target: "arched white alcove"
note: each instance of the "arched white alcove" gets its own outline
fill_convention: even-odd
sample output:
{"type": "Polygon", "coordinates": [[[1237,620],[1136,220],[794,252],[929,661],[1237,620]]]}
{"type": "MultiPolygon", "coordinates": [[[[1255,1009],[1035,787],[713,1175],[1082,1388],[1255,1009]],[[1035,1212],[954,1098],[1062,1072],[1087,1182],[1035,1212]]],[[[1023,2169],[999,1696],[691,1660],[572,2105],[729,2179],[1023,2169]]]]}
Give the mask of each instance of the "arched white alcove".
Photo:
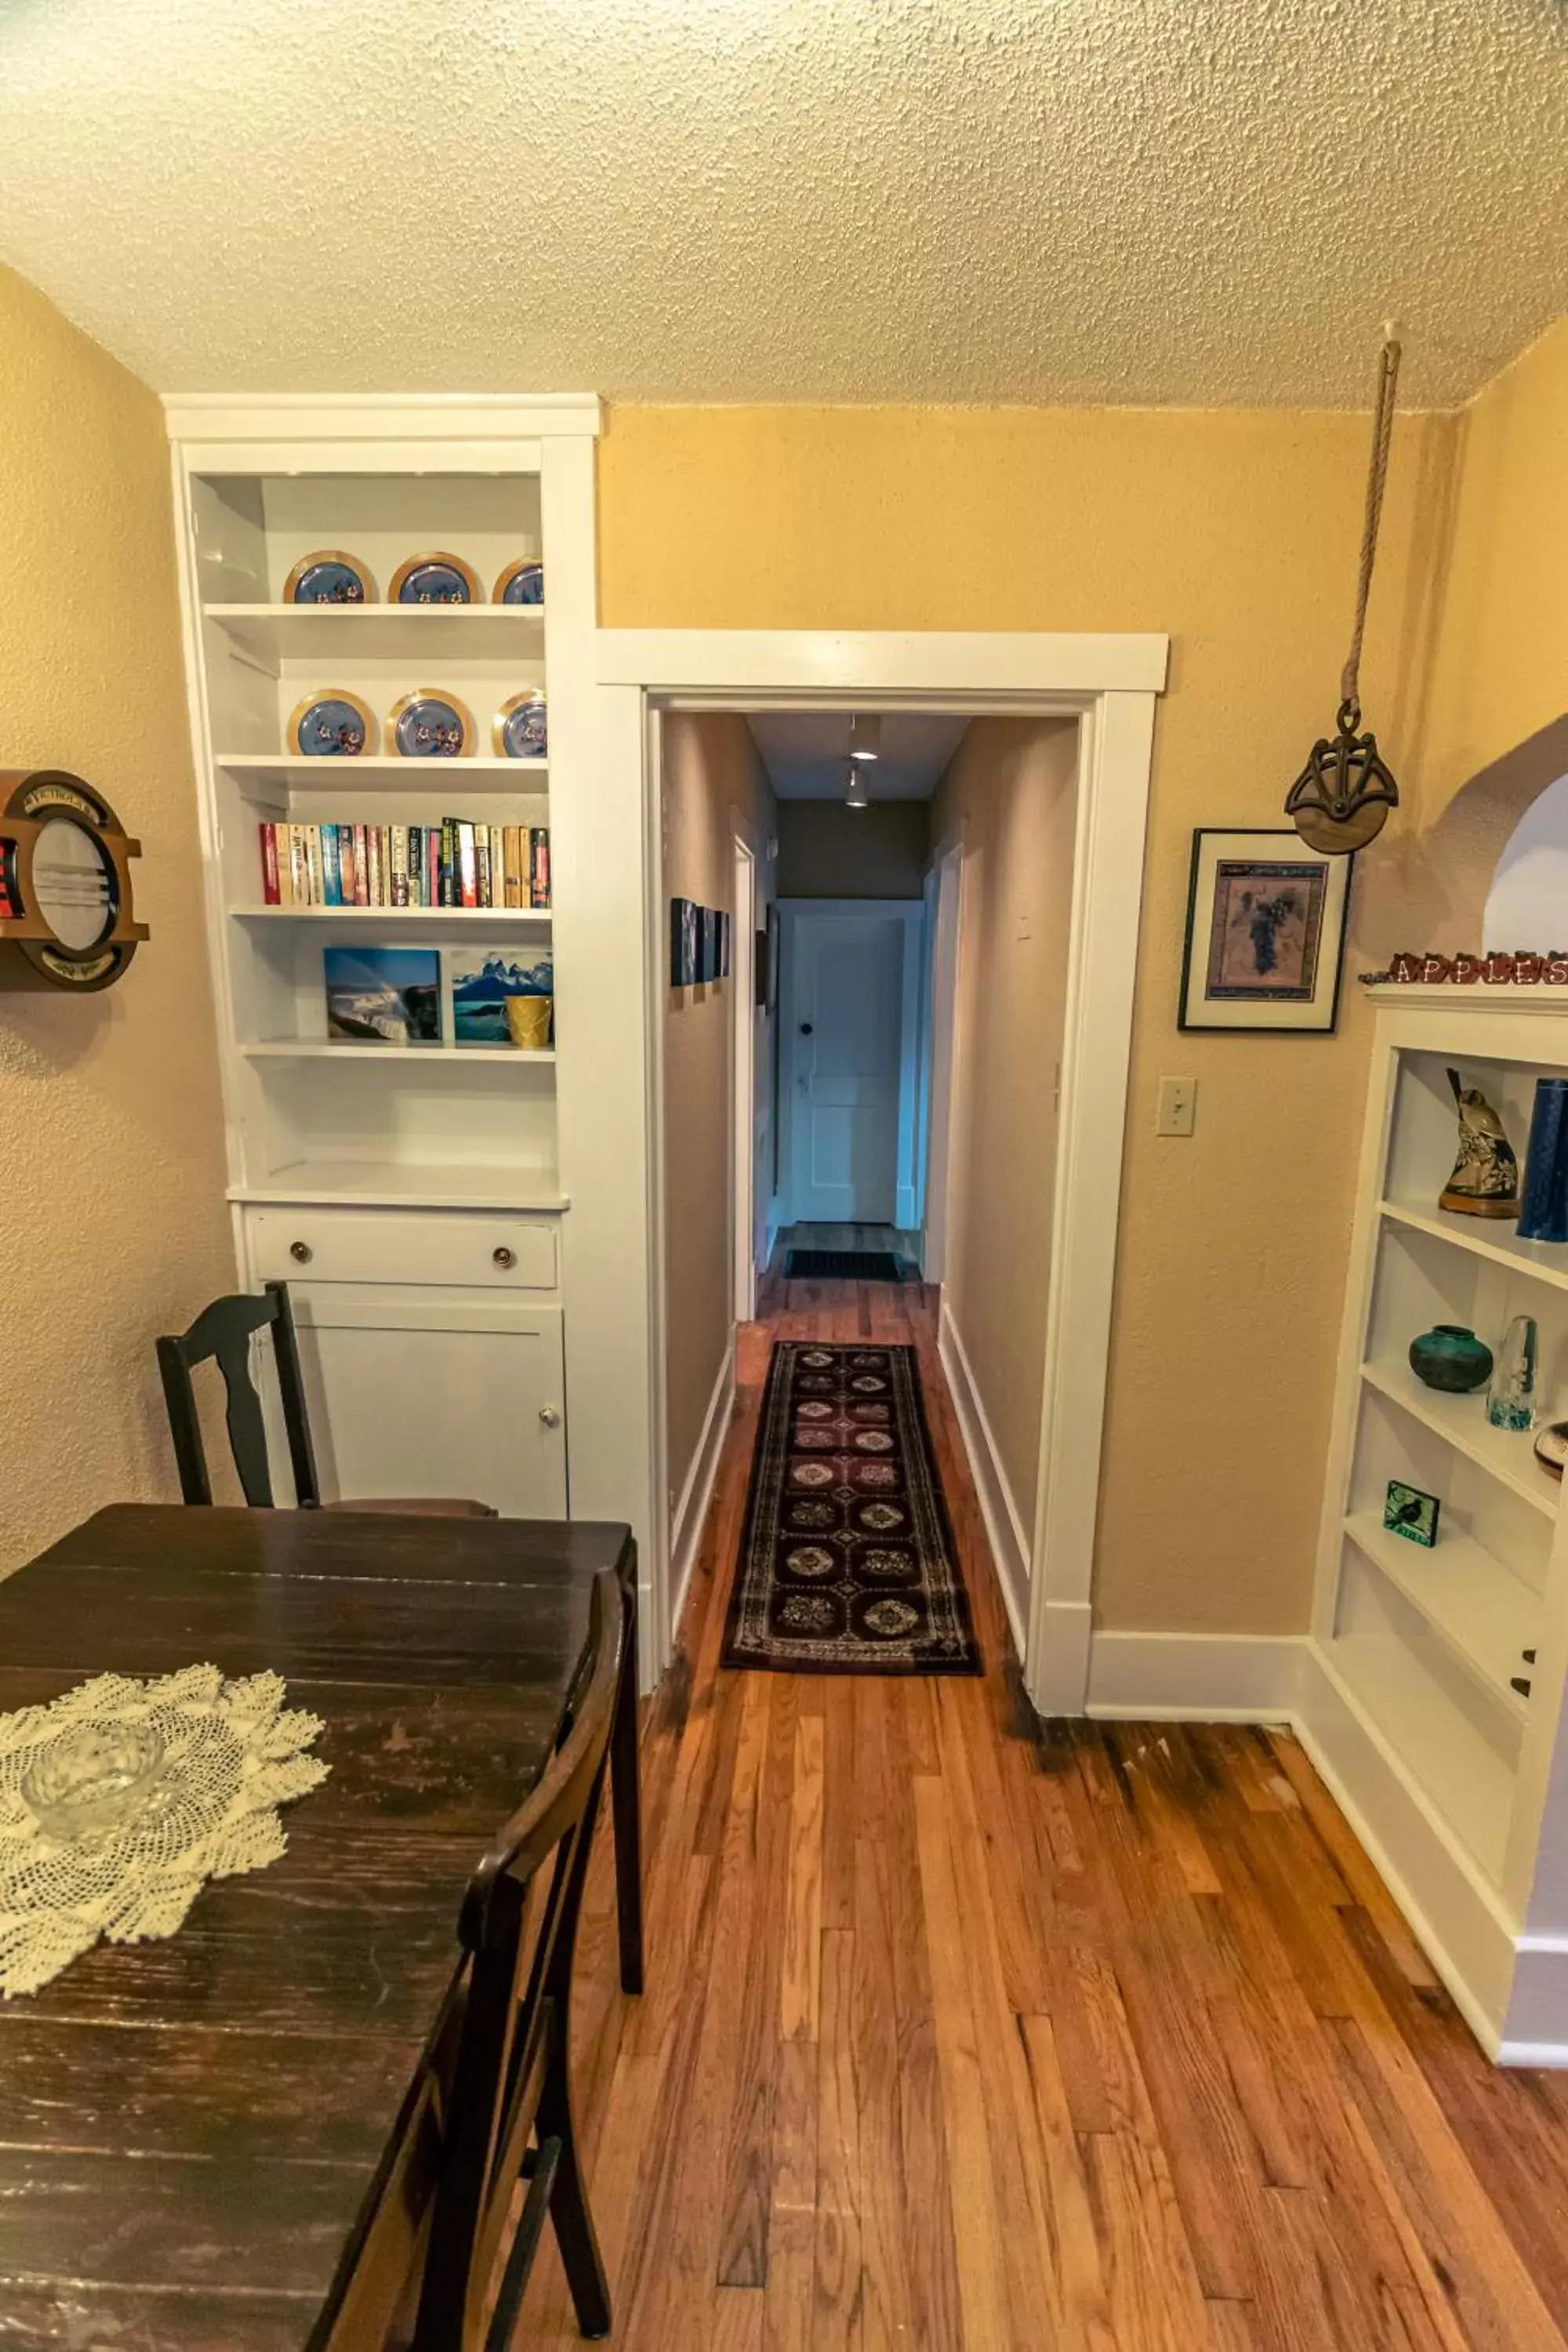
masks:
{"type": "Polygon", "coordinates": [[[1550,783],[1529,806],[1506,845],[1493,876],[1483,919],[1482,951],[1568,948],[1568,773],[1550,783]]]}

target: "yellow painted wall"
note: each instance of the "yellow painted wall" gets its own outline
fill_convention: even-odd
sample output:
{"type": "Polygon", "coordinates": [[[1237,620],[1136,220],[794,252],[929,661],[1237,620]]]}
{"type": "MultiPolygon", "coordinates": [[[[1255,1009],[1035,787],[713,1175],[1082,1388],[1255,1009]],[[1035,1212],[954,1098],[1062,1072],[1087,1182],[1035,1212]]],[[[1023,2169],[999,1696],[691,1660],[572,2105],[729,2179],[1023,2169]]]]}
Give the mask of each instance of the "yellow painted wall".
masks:
{"type": "MultiPolygon", "coordinates": [[[[614,409],[600,452],[601,614],[612,626],[1163,631],[1173,638],[1170,688],[1159,709],[1096,1592],[1100,1622],[1116,1627],[1270,1632],[1305,1622],[1368,1039],[1354,996],[1337,1038],[1178,1037],[1175,1020],[1192,828],[1199,824],[1282,824],[1282,798],[1313,738],[1331,725],[1350,614],[1368,433],[1365,418],[1328,413],[926,409],[614,409]],[[1197,1077],[1198,1132],[1190,1141],[1154,1139],[1155,1083],[1162,1072],[1197,1077]]],[[[1436,619],[1433,599],[1457,428],[1449,419],[1399,423],[1363,688],[1396,769],[1412,740],[1436,619]]],[[[1346,957],[1350,971],[1390,948],[1374,852],[1363,877],[1367,944],[1346,957]]]]}
{"type": "Polygon", "coordinates": [[[1568,711],[1568,322],[1566,317],[1480,393],[1455,422],[1457,456],[1443,595],[1421,757],[1422,810],[1434,815],[1472,778],[1568,711]]]}
{"type": "Polygon", "coordinates": [[[167,447],[156,399],[16,275],[0,268],[0,766],[59,765],[101,787],[145,852],[134,873],[138,910],[153,935],[119,986],[86,1000],[0,993],[0,1224],[5,1268],[5,1377],[0,1402],[0,1569],[9,1568],[108,1500],[172,1496],[175,1492],[151,1343],[235,1279],[224,1191],[221,1118],[178,621],[167,447]]]}
{"type": "MultiPolygon", "coordinates": [[[[665,991],[663,1056],[667,1426],[671,1507],[679,1500],[693,1460],[732,1327],[732,1256],[730,1227],[733,981],[665,991]]],[[[745,721],[729,714],[676,714],[665,720],[663,753],[665,895],[734,912],[733,837],[738,829],[756,856],[758,908],[764,909],[770,887],[765,845],[773,825],[775,803],[745,721]]],[[[758,1024],[759,1100],[772,1104],[766,1022],[758,1024]]],[[[770,1137],[762,1137],[758,1146],[765,1162],[770,1137]]]]}

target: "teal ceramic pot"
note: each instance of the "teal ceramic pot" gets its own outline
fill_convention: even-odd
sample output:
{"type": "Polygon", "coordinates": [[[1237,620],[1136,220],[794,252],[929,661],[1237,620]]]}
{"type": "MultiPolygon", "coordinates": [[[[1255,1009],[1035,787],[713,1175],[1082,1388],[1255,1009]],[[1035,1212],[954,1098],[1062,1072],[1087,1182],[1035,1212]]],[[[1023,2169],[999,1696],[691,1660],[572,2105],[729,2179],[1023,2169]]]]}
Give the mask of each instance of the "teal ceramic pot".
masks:
{"type": "Polygon", "coordinates": [[[1453,1393],[1469,1393],[1486,1385],[1493,1368],[1493,1351],[1468,1328],[1440,1324],[1412,1340],[1408,1352],[1410,1365],[1423,1383],[1435,1390],[1453,1393]]]}

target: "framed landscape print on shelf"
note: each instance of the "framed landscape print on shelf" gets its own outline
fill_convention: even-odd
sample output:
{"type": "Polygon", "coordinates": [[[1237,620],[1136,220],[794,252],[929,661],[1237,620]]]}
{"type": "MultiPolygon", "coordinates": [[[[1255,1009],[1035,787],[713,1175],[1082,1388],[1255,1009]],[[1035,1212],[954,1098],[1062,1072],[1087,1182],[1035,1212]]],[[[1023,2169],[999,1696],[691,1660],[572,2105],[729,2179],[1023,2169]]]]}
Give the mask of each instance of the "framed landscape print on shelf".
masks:
{"type": "Polygon", "coordinates": [[[1199,829],[1194,832],[1179,1013],[1180,1029],[1330,1034],[1336,1024],[1352,859],[1313,852],[1290,828],[1259,830],[1199,829]]]}

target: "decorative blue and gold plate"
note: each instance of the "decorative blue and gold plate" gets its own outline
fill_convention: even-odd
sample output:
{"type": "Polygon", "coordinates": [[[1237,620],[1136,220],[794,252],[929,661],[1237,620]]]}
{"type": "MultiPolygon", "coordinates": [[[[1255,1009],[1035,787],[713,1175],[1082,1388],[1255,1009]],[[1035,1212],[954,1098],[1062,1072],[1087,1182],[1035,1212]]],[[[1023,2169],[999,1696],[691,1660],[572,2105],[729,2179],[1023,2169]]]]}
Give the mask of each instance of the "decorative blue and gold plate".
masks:
{"type": "Polygon", "coordinates": [[[374,600],[374,583],[367,568],[356,558],[342,551],[322,550],[303,557],[293,568],[285,584],[284,602],[295,604],[359,604],[374,600]]]}
{"type": "Polygon", "coordinates": [[[469,604],[480,601],[478,579],[468,565],[457,556],[442,551],[433,551],[407,560],[394,574],[389,592],[389,601],[407,604],[469,604]]]}
{"type": "Polygon", "coordinates": [[[365,705],[347,690],[325,689],[301,702],[291,715],[287,732],[289,748],[305,757],[350,757],[374,751],[376,734],[375,719],[365,705]]]}
{"type": "Polygon", "coordinates": [[[493,748],[498,754],[513,759],[542,759],[547,753],[546,701],[543,692],[537,688],[526,689],[507,701],[496,715],[492,730],[493,748]]]}
{"type": "Polygon", "coordinates": [[[541,560],[523,557],[508,565],[496,581],[492,601],[500,604],[538,606],[543,604],[543,568],[541,560]]]}
{"type": "Polygon", "coordinates": [[[412,758],[458,758],[472,752],[474,739],[473,719],[465,707],[453,695],[430,689],[415,689],[398,701],[388,714],[389,748],[398,755],[412,758]]]}

